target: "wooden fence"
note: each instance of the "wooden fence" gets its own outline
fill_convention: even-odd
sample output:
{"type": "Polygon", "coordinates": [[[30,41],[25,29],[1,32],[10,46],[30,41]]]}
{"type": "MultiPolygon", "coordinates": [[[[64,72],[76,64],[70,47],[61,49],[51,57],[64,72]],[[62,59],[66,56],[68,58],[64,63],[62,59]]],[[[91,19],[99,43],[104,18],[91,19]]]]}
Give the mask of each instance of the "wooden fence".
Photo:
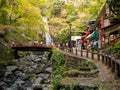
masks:
{"type": "Polygon", "coordinates": [[[69,53],[82,57],[86,58],[90,58],[94,60],[98,60],[105,64],[106,65],[110,68],[111,68],[111,72],[112,70],[113,74],[114,72],[116,77],[120,77],[120,56],[118,57],[114,57],[116,56],[111,55],[108,53],[101,51],[103,50],[97,51],[93,51],[95,50],[90,51],[86,49],[82,49],[72,48],[59,48],[62,50],[67,53],[69,53]]]}

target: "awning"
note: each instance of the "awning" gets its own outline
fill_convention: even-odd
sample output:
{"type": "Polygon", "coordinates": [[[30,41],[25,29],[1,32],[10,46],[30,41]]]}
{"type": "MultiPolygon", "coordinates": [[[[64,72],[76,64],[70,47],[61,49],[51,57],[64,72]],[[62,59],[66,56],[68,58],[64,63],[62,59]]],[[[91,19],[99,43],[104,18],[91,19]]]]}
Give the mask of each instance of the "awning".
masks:
{"type": "Polygon", "coordinates": [[[92,40],[98,40],[98,30],[94,30],[92,34],[90,35],[89,39],[92,40]]]}

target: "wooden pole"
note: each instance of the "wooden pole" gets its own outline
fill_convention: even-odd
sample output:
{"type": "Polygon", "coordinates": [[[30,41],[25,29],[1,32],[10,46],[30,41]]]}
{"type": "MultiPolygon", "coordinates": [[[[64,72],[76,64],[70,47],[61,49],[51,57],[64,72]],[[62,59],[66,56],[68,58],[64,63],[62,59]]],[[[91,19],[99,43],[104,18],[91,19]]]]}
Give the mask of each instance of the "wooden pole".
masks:
{"type": "Polygon", "coordinates": [[[83,56],[83,49],[81,48],[80,52],[81,50],[81,56],[83,56]]]}

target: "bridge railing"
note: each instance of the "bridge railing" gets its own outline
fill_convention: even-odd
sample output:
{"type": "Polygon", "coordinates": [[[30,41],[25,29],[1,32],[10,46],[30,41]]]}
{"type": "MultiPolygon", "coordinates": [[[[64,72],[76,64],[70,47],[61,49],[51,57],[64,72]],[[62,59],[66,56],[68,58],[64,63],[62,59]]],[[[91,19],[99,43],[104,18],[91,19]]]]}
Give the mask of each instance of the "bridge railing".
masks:
{"type": "Polygon", "coordinates": [[[72,48],[67,48],[65,47],[60,49],[64,51],[64,52],[73,54],[80,57],[89,58],[93,60],[98,60],[105,64],[106,65],[110,68],[111,68],[111,70],[115,75],[116,77],[120,77],[120,55],[118,56],[117,57],[111,54],[104,52],[101,50],[97,51],[91,50],[91,51],[86,49],[82,49],[72,48]]]}
{"type": "Polygon", "coordinates": [[[27,43],[11,43],[10,46],[13,47],[26,47],[24,46],[28,47],[27,46],[31,47],[35,46],[42,47],[52,47],[54,46],[50,44],[50,45],[43,44],[37,43],[29,43],[31,44],[27,43]]]}

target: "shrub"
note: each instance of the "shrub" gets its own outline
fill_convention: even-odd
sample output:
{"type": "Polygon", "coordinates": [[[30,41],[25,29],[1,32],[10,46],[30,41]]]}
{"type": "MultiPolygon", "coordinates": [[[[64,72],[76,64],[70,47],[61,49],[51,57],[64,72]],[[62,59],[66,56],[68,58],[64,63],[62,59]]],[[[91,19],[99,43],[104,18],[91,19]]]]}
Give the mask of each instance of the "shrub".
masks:
{"type": "Polygon", "coordinates": [[[55,49],[53,49],[53,53],[51,58],[52,62],[53,73],[52,74],[52,83],[51,81],[52,86],[52,90],[56,90],[58,85],[60,85],[60,83],[62,79],[64,70],[65,70],[65,64],[64,66],[65,61],[65,57],[63,53],[55,49]]]}
{"type": "Polygon", "coordinates": [[[0,45],[0,65],[2,66],[12,63],[12,61],[11,61],[13,58],[12,51],[8,45],[6,43],[2,42],[0,45]]]}
{"type": "Polygon", "coordinates": [[[115,45],[107,49],[109,51],[113,53],[117,53],[120,54],[120,42],[117,42],[115,45]]]}

